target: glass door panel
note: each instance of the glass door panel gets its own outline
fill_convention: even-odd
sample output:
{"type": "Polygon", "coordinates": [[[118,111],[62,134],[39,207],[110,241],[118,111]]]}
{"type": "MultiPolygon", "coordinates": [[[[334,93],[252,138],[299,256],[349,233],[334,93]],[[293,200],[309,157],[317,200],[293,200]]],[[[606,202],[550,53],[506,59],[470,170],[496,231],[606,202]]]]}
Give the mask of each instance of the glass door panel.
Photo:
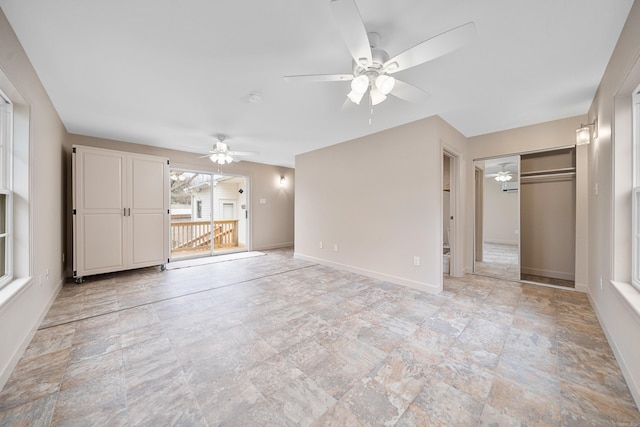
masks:
{"type": "Polygon", "coordinates": [[[171,180],[171,260],[212,255],[212,185],[213,179],[212,174],[179,170],[173,169],[170,174],[171,180]]]}

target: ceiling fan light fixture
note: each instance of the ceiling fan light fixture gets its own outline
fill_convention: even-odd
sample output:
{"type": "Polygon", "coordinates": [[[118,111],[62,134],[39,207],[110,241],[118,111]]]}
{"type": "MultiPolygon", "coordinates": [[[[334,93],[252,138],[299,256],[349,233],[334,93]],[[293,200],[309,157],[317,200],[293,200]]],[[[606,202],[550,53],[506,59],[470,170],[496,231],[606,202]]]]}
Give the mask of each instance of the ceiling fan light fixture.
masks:
{"type": "Polygon", "coordinates": [[[374,87],[370,92],[371,100],[372,105],[377,105],[384,101],[387,97],[382,91],[374,87]]]}
{"type": "Polygon", "coordinates": [[[369,86],[369,78],[365,75],[359,75],[352,80],[351,85],[352,91],[357,93],[360,94],[364,94],[367,90],[369,86]]]}
{"type": "Polygon", "coordinates": [[[228,155],[224,156],[224,162],[225,160],[227,164],[229,164],[233,162],[233,158],[230,155],[226,154],[228,155]]]}
{"type": "Polygon", "coordinates": [[[384,74],[382,74],[377,77],[375,81],[375,85],[382,93],[386,95],[390,93],[393,89],[395,85],[395,78],[384,74]]]}
{"type": "Polygon", "coordinates": [[[499,182],[505,182],[509,181],[513,178],[511,174],[507,171],[501,171],[499,172],[498,172],[494,179],[499,182]]]}
{"type": "Polygon", "coordinates": [[[347,96],[349,100],[358,105],[359,105],[363,97],[365,92],[359,93],[353,90],[352,90],[347,96]]]}

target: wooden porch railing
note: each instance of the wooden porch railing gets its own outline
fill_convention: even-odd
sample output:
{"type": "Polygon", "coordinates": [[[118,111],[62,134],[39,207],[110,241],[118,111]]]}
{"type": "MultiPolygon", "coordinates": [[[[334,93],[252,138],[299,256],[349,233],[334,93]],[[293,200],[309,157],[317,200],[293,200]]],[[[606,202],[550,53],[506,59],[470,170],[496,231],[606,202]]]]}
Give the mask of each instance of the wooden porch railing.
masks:
{"type": "MultiPolygon", "coordinates": [[[[210,247],[212,237],[210,221],[192,221],[190,222],[171,222],[171,229],[172,251],[178,251],[201,250],[210,247]]],[[[213,238],[214,248],[226,248],[238,246],[238,220],[223,220],[221,221],[214,221],[213,238]]]]}

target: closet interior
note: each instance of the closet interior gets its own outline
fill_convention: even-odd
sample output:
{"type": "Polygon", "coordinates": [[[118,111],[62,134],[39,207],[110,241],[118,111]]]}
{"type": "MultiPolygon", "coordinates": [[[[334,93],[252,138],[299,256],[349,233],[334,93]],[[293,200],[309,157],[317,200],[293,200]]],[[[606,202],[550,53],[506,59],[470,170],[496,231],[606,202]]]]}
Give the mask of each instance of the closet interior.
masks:
{"type": "Polygon", "coordinates": [[[535,283],[574,288],[575,284],[575,220],[576,216],[575,201],[576,197],[575,182],[576,172],[575,147],[475,160],[475,239],[474,270],[476,274],[535,283]]]}

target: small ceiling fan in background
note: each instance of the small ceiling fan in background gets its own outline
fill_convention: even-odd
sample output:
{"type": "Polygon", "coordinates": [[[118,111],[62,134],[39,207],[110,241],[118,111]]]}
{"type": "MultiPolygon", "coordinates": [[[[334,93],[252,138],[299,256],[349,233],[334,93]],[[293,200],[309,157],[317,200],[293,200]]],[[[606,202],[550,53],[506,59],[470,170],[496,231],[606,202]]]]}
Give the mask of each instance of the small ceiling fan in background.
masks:
{"type": "Polygon", "coordinates": [[[505,182],[509,181],[513,179],[513,176],[511,172],[505,167],[511,163],[500,163],[499,166],[501,166],[501,170],[495,173],[491,173],[484,175],[487,177],[492,177],[497,181],[502,183],[505,182]]]}
{"type": "Polygon", "coordinates": [[[220,165],[228,164],[234,161],[238,161],[235,157],[248,156],[254,155],[258,153],[252,152],[232,151],[229,146],[224,142],[227,136],[220,134],[216,136],[217,140],[213,146],[213,149],[209,151],[209,154],[200,157],[209,157],[211,161],[220,165]]]}
{"type": "Polygon", "coordinates": [[[284,76],[285,80],[292,81],[326,82],[351,81],[351,90],[347,96],[349,101],[359,105],[368,91],[371,106],[376,105],[384,101],[390,94],[406,101],[417,103],[427,98],[428,94],[417,87],[393,77],[393,74],[424,63],[456,50],[471,41],[475,35],[475,24],[470,22],[447,31],[422,42],[393,57],[378,47],[380,36],[376,33],[367,33],[366,29],[354,0],[330,0],[330,6],[345,43],[352,57],[352,74],[324,74],[284,76]]]}

